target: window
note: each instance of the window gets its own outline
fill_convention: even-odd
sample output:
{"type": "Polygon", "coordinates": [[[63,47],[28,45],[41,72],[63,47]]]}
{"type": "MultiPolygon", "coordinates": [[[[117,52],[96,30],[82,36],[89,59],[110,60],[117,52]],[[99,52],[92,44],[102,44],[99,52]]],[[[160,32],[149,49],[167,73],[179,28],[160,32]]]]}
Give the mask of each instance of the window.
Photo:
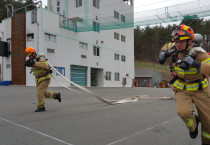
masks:
{"type": "Polygon", "coordinates": [[[52,34],[45,33],[45,40],[53,42],[56,42],[56,35],[52,35],[52,34]]]}
{"type": "Polygon", "coordinates": [[[96,56],[100,56],[100,48],[96,46],[93,46],[93,55],[96,56]]]}
{"type": "Polygon", "coordinates": [[[119,54],[114,54],[114,60],[119,60],[119,54]]]}
{"type": "Polygon", "coordinates": [[[114,32],[114,39],[120,40],[119,39],[119,33],[114,32]]]}
{"type": "Polygon", "coordinates": [[[32,24],[37,22],[37,9],[33,10],[32,9],[31,16],[31,20],[32,24]]]}
{"type": "Polygon", "coordinates": [[[87,56],[85,55],[81,55],[81,58],[86,59],[87,56]]]}
{"type": "Polygon", "coordinates": [[[34,33],[29,33],[31,34],[27,34],[27,41],[33,41],[34,39],[34,33]]]}
{"type": "Polygon", "coordinates": [[[60,13],[60,7],[57,7],[57,13],[60,13]]]}
{"type": "Polygon", "coordinates": [[[121,15],[121,21],[125,23],[125,16],[123,15],[121,15]]]}
{"type": "Polygon", "coordinates": [[[93,7],[100,9],[99,8],[99,4],[100,0],[93,0],[93,7]]]}
{"type": "Polygon", "coordinates": [[[47,52],[50,53],[54,53],[55,51],[55,50],[51,48],[47,48],[47,52]]]}
{"type": "Polygon", "coordinates": [[[131,6],[133,6],[133,0],[123,0],[125,3],[131,6]]]}
{"type": "Polygon", "coordinates": [[[76,7],[81,7],[82,5],[82,0],[76,0],[76,7]]]}
{"type": "Polygon", "coordinates": [[[114,11],[114,18],[119,19],[119,13],[116,11],[114,11]]]}
{"type": "Polygon", "coordinates": [[[124,42],[125,42],[126,37],[123,35],[121,35],[121,41],[124,42]]]}
{"type": "Polygon", "coordinates": [[[60,13],[60,0],[57,0],[57,13],[60,13]]]}
{"type": "Polygon", "coordinates": [[[93,31],[98,32],[100,31],[100,23],[93,21],[93,31]]]}
{"type": "Polygon", "coordinates": [[[45,40],[49,41],[50,39],[50,34],[45,33],[45,40]]]}
{"type": "Polygon", "coordinates": [[[121,56],[121,61],[124,62],[126,61],[126,56],[122,55],[121,56]]]}
{"type": "Polygon", "coordinates": [[[81,42],[79,42],[79,48],[84,49],[88,49],[88,44],[81,42]]]}
{"type": "Polygon", "coordinates": [[[111,80],[111,72],[106,72],[106,80],[111,80]]]}
{"type": "Polygon", "coordinates": [[[119,81],[120,73],[115,73],[115,81],[119,81]]]}

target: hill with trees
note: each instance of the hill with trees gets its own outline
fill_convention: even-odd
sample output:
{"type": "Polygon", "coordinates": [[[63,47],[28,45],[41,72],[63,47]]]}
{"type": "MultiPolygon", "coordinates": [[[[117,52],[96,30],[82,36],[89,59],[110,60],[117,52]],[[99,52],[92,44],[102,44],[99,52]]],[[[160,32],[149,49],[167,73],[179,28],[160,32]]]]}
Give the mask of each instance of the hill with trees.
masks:
{"type": "MultiPolygon", "coordinates": [[[[146,28],[136,27],[134,30],[134,48],[135,62],[142,62],[157,63],[159,52],[163,45],[168,42],[171,42],[171,35],[172,31],[176,29],[176,25],[169,25],[165,27],[161,25],[157,26],[157,25],[153,27],[149,26],[145,27],[146,28]]],[[[204,38],[203,43],[203,47],[206,51],[210,52],[210,20],[206,20],[202,18],[200,19],[194,19],[184,20],[179,24],[185,24],[191,27],[194,31],[196,33],[202,34],[204,38]]]]}
{"type": "MultiPolygon", "coordinates": [[[[7,18],[7,10],[5,6],[8,4],[12,4],[15,10],[16,9],[21,8],[28,5],[33,4],[34,4],[33,0],[0,0],[0,24],[2,20],[6,18],[7,18]]],[[[31,10],[37,7],[33,6],[31,6],[27,8],[27,10],[31,10]]],[[[19,9],[18,13],[24,12],[26,10],[24,9],[20,10],[19,9]]]]}

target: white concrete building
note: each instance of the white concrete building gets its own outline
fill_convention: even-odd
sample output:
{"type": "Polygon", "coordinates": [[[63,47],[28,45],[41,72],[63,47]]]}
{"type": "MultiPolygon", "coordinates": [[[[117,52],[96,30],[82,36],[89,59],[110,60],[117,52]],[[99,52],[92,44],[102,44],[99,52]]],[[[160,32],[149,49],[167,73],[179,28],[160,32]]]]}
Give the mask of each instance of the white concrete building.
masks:
{"type": "MultiPolygon", "coordinates": [[[[114,87],[131,87],[134,76],[134,41],[133,20],[133,0],[52,0],[48,0],[48,8],[39,8],[36,10],[28,12],[23,16],[16,15],[3,21],[0,25],[0,36],[2,41],[11,42],[11,57],[0,57],[3,71],[2,80],[12,80],[12,84],[20,84],[17,82],[21,81],[23,85],[31,86],[35,86],[34,76],[30,72],[30,68],[22,68],[24,61],[23,55],[25,47],[29,46],[35,48],[38,53],[44,53],[49,62],[61,72],[67,78],[80,85],[85,86],[114,87]],[[26,42],[17,48],[18,43],[23,41],[26,42]],[[18,34],[19,30],[25,30],[24,34],[18,34]],[[20,37],[16,35],[25,35],[25,39],[20,37]],[[18,74],[18,72],[23,69],[23,73],[18,74]],[[21,21],[22,25],[20,25],[20,17],[22,17],[21,21]],[[20,48],[20,52],[16,50],[20,48]],[[16,61],[21,59],[21,62],[16,61]],[[22,69],[18,70],[20,66],[22,69]],[[24,75],[26,78],[24,81],[24,75]]],[[[70,84],[54,73],[53,74],[58,81],[70,87],[70,84]]],[[[58,84],[52,79],[50,86],[58,86],[58,84]]]]}

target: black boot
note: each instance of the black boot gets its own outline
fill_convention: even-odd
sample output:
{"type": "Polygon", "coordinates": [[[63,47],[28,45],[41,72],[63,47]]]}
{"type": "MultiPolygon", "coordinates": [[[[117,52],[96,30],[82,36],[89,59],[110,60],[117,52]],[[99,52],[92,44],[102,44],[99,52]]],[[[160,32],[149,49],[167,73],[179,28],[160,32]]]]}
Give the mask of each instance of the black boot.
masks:
{"type": "Polygon", "coordinates": [[[44,112],[45,111],[45,107],[41,108],[39,108],[34,111],[36,112],[44,112]]]}
{"type": "Polygon", "coordinates": [[[54,99],[57,99],[60,103],[61,101],[61,96],[59,92],[58,95],[57,93],[54,99]]]}
{"type": "Polygon", "coordinates": [[[197,116],[195,115],[196,120],[197,124],[197,125],[194,132],[190,132],[190,136],[193,140],[194,139],[196,138],[198,134],[198,130],[199,120],[197,116]]]}
{"type": "Polygon", "coordinates": [[[201,143],[203,144],[201,145],[210,145],[210,144],[201,143]]]}

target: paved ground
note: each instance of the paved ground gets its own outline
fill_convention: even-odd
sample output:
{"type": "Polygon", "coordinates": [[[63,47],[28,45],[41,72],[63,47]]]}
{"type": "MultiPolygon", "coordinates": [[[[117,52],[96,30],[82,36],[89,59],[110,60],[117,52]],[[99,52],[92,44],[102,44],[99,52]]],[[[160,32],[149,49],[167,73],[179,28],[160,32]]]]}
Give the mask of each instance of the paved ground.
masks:
{"type": "MultiPolygon", "coordinates": [[[[61,92],[62,96],[62,102],[60,103],[53,99],[46,100],[46,112],[38,113],[34,112],[36,104],[36,96],[35,87],[11,86],[0,86],[0,145],[83,145],[200,145],[200,132],[198,139],[192,140],[188,137],[188,132],[184,124],[176,113],[176,102],[173,100],[162,101],[164,100],[143,100],[133,103],[129,103],[117,105],[108,105],[101,102],[94,98],[87,96],[75,93],[63,88],[49,88],[49,90],[55,90],[61,92]]],[[[139,95],[149,95],[152,97],[173,96],[173,93],[171,89],[150,88],[87,88],[104,98],[119,99],[139,95]]]]}

